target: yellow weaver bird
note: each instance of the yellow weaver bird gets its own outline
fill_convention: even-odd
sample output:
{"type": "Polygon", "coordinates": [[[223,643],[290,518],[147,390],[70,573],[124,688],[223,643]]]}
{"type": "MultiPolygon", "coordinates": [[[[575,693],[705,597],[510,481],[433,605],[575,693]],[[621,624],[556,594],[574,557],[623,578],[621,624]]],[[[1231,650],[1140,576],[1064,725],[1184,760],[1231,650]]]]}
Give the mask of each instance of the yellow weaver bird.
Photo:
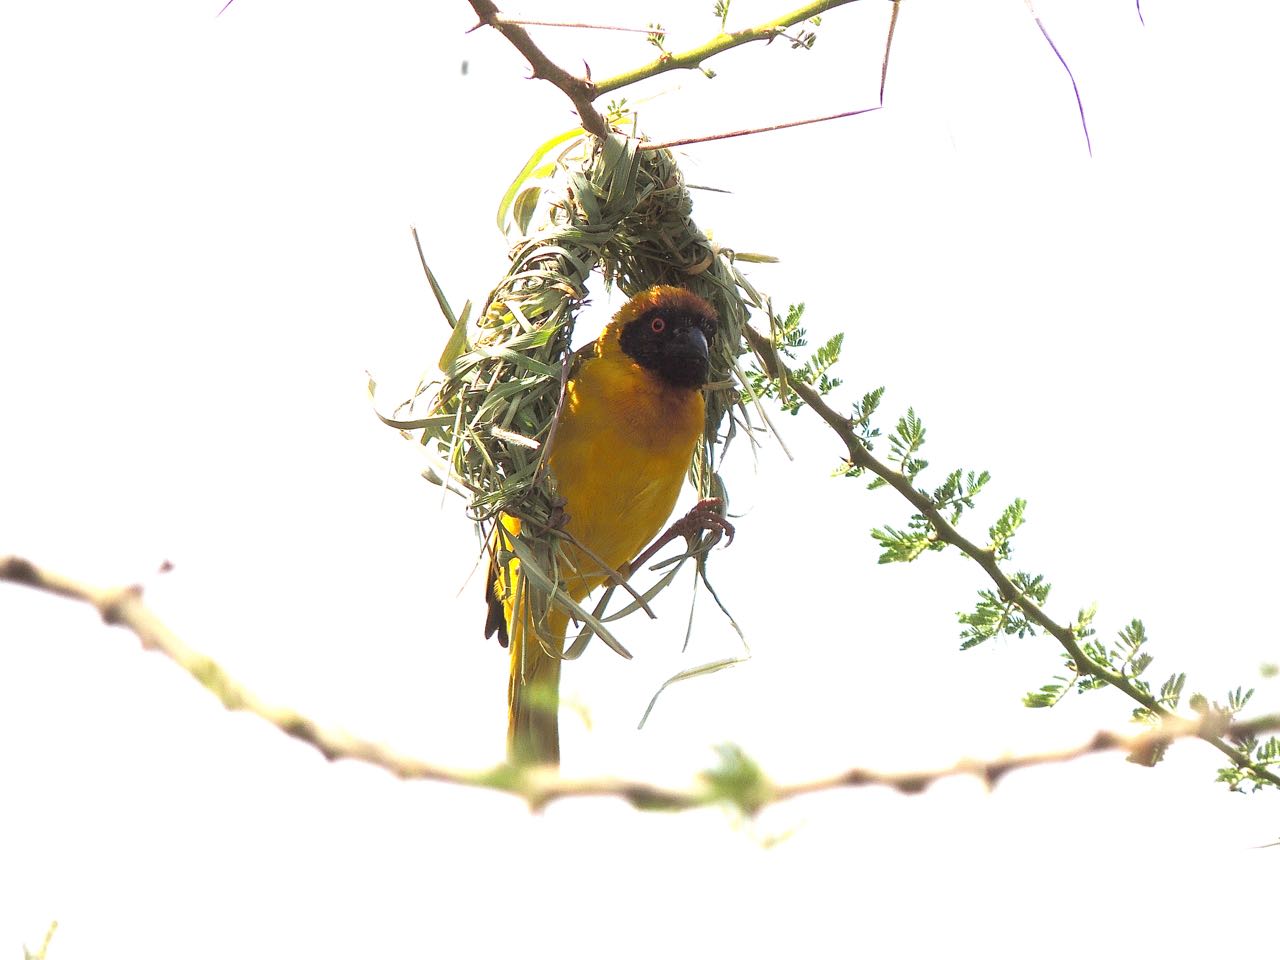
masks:
{"type": "MultiPolygon", "coordinates": [[[[717,316],[709,303],[684,288],[658,285],[635,296],[622,307],[585,354],[567,384],[565,400],[547,457],[566,516],[563,528],[586,552],[566,542],[560,571],[566,592],[578,603],[610,576],[604,566],[626,576],[672,538],[702,529],[734,532],[718,512],[720,500],[704,500],[641,556],[637,556],[669,519],[705,426],[704,389],[710,375],[709,344],[715,335],[717,316]]],[[[496,633],[501,644],[510,648],[508,755],[511,762],[555,764],[559,761],[558,690],[568,613],[552,604],[538,631],[515,605],[521,592],[518,560],[499,570],[495,560],[488,576],[486,638],[496,633]]],[[[520,520],[504,515],[494,540],[519,535],[520,520]]]]}

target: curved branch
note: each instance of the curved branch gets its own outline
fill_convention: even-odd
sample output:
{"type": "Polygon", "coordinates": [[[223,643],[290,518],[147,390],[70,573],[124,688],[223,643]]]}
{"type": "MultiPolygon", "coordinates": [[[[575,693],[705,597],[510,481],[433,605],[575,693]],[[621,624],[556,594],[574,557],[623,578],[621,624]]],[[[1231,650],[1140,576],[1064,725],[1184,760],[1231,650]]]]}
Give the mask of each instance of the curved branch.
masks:
{"type": "Polygon", "coordinates": [[[254,713],[288,735],[317,749],[327,760],[352,759],[376,766],[401,779],[425,780],[498,790],[521,798],[537,811],[553,801],[573,797],[614,796],[639,809],[683,810],[725,802],[753,814],[764,806],[808,794],[842,787],[887,786],[904,793],[918,793],[939,780],[957,776],[976,776],[991,788],[1008,772],[1033,766],[1067,762],[1089,754],[1121,750],[1144,755],[1180,738],[1246,737],[1280,729],[1280,713],[1228,725],[1212,714],[1197,721],[1173,718],[1154,729],[1130,736],[1103,731],[1074,748],[986,760],[963,759],[948,767],[904,772],[887,772],[855,767],[828,777],[788,784],[774,784],[737,751],[725,748],[721,753],[734,766],[705,772],[684,788],[611,777],[564,779],[554,767],[515,767],[504,764],[482,771],[441,766],[339,730],[327,729],[294,710],[269,704],[234,680],[213,660],[186,645],[143,604],[141,587],[97,588],[44,569],[21,557],[0,557],[0,579],[81,602],[94,607],[106,623],[125,627],[137,636],[145,649],[165,654],[215,696],[228,709],[254,713]]]}
{"type": "Polygon", "coordinates": [[[606,138],[609,131],[604,119],[591,104],[601,93],[590,80],[574,76],[550,60],[533,41],[518,21],[509,21],[502,18],[496,5],[490,0],[468,0],[480,21],[474,29],[488,25],[497,30],[525,57],[532,70],[531,79],[543,79],[553,84],[570,99],[582,120],[584,129],[600,139],[606,138]]]}

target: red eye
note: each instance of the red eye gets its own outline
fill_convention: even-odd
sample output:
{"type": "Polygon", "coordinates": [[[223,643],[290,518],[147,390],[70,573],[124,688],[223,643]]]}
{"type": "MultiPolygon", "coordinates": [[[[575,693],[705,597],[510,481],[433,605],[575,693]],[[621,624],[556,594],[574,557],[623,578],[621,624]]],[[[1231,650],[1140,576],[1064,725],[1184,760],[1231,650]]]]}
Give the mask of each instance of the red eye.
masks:
{"type": "Polygon", "coordinates": [[[666,324],[665,319],[659,316],[656,316],[651,319],[651,329],[653,333],[660,334],[665,330],[666,324]]]}

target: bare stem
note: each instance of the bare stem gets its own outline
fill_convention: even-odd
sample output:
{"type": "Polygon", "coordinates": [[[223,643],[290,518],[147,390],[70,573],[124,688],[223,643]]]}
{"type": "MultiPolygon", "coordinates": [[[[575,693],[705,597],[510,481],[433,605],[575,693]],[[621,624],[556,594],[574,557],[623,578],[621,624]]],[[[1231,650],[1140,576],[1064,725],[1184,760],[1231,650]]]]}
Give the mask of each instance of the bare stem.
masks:
{"type": "Polygon", "coordinates": [[[728,132],[681,139],[657,143],[641,143],[639,150],[655,150],[746,136],[855,116],[879,110],[878,106],[837,113],[819,117],[781,123],[764,127],[745,129],[728,132]]]}
{"type": "Polygon", "coordinates": [[[533,26],[553,28],[564,28],[624,32],[643,34],[650,34],[655,31],[651,28],[642,28],[611,25],[568,22],[543,21],[520,18],[502,18],[504,23],[523,26],[533,26]]]}

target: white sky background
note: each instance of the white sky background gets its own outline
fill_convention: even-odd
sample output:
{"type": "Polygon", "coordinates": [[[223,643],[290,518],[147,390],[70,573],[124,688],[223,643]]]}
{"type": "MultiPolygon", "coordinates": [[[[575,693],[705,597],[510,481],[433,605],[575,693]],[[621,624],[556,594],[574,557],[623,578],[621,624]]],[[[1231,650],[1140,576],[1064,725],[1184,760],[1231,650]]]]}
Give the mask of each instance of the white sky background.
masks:
{"type": "MultiPolygon", "coordinates": [[[[485,767],[502,757],[506,658],[482,633],[481,577],[467,578],[478,546],[459,506],[419,479],[415,450],[374,419],[363,392],[369,368],[391,406],[438,357],[446,335],[407,233],[412,222],[454,304],[483,297],[505,268],[493,212],[506,185],[535,145],[573,124],[567,107],[495,34],[472,33],[466,4],[238,1],[218,20],[216,3],[23,4],[7,11],[0,38],[3,150],[0,549],[102,585],[140,581],[165,621],[265,697],[437,761],[485,767]]],[[[794,131],[690,148],[687,178],[734,192],[696,195],[696,219],[725,245],[783,258],[749,275],[780,304],[804,300],[814,343],[845,329],[844,395],[886,384],[883,426],[912,404],[928,425],[935,483],[955,464],[995,474],[968,529],[978,536],[1013,496],[1031,501],[1014,560],[1055,583],[1048,610],[1063,622],[1096,599],[1102,636],[1141,615],[1153,636],[1154,680],[1186,669],[1189,687],[1221,700],[1229,686],[1257,684],[1259,709],[1277,709],[1280,682],[1259,679],[1258,665],[1280,657],[1270,606],[1276,521],[1264,495],[1273,473],[1276,173],[1274,5],[1147,1],[1145,29],[1127,2],[1042,2],[1038,9],[1081,83],[1096,155],[1087,157],[1068,81],[1021,3],[904,2],[883,112],[794,131]]],[[[745,954],[915,956],[980,949],[988,957],[1077,955],[1083,941],[1190,957],[1272,914],[1278,851],[1251,849],[1280,835],[1274,795],[1241,798],[1212,783],[1216,751],[1185,743],[1153,772],[1110,757],[1012,775],[992,794],[961,780],[909,799],[878,789],[833,793],[772,809],[747,829],[718,811],[643,816],[614,801],[568,801],[534,818],[513,798],[393,779],[353,763],[331,764],[252,717],[229,715],[178,669],[77,606],[0,587],[0,952],[34,945],[57,918],[52,957],[377,957],[745,954]]],[[[955,618],[983,584],[972,565],[948,554],[881,568],[868,529],[909,517],[900,499],[830,475],[841,448],[805,415],[777,417],[795,461],[767,442],[757,465],[739,444],[729,476],[740,537],[712,563],[714,579],[753,647],[750,664],[669,690],[644,733],[634,724],[662,678],[742,649],[704,595],[690,652],[680,654],[687,604],[678,590],[662,595],[657,623],[626,622],[627,664],[598,644],[566,671],[566,694],[590,710],[592,731],[564,713],[566,769],[686,780],[732,739],[781,780],[861,765],[903,769],[1075,743],[1099,727],[1122,727],[1131,705],[1105,692],[1032,712],[1019,699],[1058,670],[1056,646],[1043,638],[1003,641],[960,655],[955,618]]],[[[865,3],[827,15],[814,52],[752,46],[715,60],[718,79],[668,75],[645,87],[641,126],[663,140],[873,105],[888,5],[865,3]]],[[[530,17],[662,21],[680,50],[715,30],[709,4],[651,3],[631,17],[585,4],[527,4],[530,17]]],[[[598,79],[651,56],[638,35],[539,31],[546,49],[573,70],[585,55],[598,79]]],[[[744,27],[780,8],[738,1],[732,23],[744,27]]],[[[602,301],[582,322],[588,338],[609,311],[602,301]]]]}

